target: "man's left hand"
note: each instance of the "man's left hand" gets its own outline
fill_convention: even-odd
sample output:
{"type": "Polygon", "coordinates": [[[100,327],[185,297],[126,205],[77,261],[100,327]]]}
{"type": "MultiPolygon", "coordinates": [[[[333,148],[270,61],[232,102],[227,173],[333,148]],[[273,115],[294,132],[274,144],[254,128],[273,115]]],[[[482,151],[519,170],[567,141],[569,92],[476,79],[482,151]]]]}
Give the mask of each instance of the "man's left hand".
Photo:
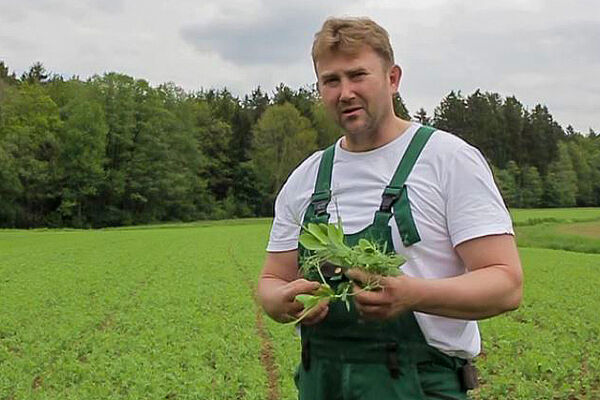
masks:
{"type": "Polygon", "coordinates": [[[402,313],[412,310],[414,304],[414,296],[411,296],[410,281],[413,278],[403,275],[396,277],[388,277],[373,275],[364,272],[357,269],[352,269],[346,272],[347,276],[354,281],[353,293],[358,293],[353,296],[358,313],[365,319],[375,319],[380,320],[391,319],[402,313]],[[374,290],[364,290],[355,282],[367,283],[378,282],[380,287],[374,290]]]}

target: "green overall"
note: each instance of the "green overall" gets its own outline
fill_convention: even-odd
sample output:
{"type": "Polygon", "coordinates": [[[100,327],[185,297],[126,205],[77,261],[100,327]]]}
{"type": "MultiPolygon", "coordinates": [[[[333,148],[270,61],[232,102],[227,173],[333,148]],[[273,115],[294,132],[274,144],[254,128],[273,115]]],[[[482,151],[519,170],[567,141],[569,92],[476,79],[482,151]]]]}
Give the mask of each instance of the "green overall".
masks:
{"type": "MultiPolygon", "coordinates": [[[[312,326],[301,326],[302,348],[302,362],[297,371],[295,378],[300,400],[463,399],[467,398],[459,379],[459,370],[465,364],[464,360],[448,356],[427,344],[412,312],[407,312],[389,321],[365,321],[359,318],[353,303],[349,312],[341,301],[329,305],[328,316],[321,322],[312,326]]],[[[422,149],[433,132],[434,128],[422,127],[416,133],[404,155],[389,185],[385,188],[380,209],[375,212],[373,223],[358,233],[344,236],[348,245],[355,245],[360,238],[367,238],[386,245],[389,252],[394,251],[389,222],[393,214],[397,222],[403,244],[408,246],[420,241],[410,210],[405,183],[422,149]]],[[[334,150],[333,145],[323,153],[319,169],[314,193],[304,219],[305,224],[310,222],[327,223],[329,216],[326,210],[331,198],[330,189],[334,150]]],[[[300,263],[309,250],[300,247],[300,263]]],[[[339,284],[340,279],[327,282],[334,288],[339,284]]]]}

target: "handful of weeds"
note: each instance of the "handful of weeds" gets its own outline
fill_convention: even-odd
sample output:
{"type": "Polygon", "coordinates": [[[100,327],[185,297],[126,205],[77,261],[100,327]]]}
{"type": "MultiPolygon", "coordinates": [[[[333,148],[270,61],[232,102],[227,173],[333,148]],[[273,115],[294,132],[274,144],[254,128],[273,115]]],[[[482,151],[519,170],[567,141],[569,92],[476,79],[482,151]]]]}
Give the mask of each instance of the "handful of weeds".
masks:
{"type": "MultiPolygon", "coordinates": [[[[341,222],[339,218],[337,224],[311,223],[303,227],[299,240],[300,244],[313,253],[304,258],[301,270],[304,276],[318,275],[321,282],[320,288],[313,294],[298,294],[295,299],[305,305],[302,315],[292,323],[300,322],[309,312],[321,302],[327,299],[331,302],[340,301],[345,302],[347,310],[350,309],[349,297],[358,293],[352,293],[353,281],[348,281],[340,283],[335,291],[326,281],[322,269],[325,264],[335,268],[334,275],[331,280],[341,280],[345,271],[351,268],[356,268],[373,275],[388,276],[395,276],[400,274],[399,265],[404,262],[404,258],[394,253],[386,253],[386,244],[382,248],[378,244],[363,238],[354,246],[348,246],[345,242],[341,222]]],[[[361,290],[373,290],[381,287],[376,280],[365,284],[361,290]]]]}

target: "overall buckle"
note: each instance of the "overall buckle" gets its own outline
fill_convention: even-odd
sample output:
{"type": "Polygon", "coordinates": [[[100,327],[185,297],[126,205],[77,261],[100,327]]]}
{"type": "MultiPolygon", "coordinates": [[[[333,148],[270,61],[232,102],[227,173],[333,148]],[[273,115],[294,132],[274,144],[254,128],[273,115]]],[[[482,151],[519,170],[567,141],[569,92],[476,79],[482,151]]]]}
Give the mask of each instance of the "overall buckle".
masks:
{"type": "Polygon", "coordinates": [[[327,207],[330,201],[331,197],[331,190],[319,192],[313,194],[311,198],[311,203],[313,206],[314,213],[316,216],[320,216],[326,213],[327,207]]]}
{"type": "Polygon", "coordinates": [[[318,200],[320,201],[315,201],[312,203],[313,205],[315,215],[318,216],[325,214],[329,201],[330,200],[318,200]]]}
{"type": "Polygon", "coordinates": [[[390,212],[393,205],[400,197],[402,189],[394,187],[387,186],[384,191],[382,197],[382,201],[380,207],[380,211],[388,213],[390,212]]]}

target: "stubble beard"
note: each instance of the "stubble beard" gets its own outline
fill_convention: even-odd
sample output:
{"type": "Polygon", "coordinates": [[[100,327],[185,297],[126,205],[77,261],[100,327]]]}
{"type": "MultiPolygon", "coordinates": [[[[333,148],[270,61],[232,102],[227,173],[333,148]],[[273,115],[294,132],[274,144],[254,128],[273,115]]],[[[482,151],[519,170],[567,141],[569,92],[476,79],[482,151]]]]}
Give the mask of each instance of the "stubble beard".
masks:
{"type": "Polygon", "coordinates": [[[345,119],[341,116],[338,117],[338,124],[342,129],[347,137],[353,142],[359,143],[365,141],[365,139],[375,136],[377,125],[376,120],[373,116],[369,114],[367,110],[363,108],[364,115],[359,118],[363,121],[357,121],[345,119]]]}

